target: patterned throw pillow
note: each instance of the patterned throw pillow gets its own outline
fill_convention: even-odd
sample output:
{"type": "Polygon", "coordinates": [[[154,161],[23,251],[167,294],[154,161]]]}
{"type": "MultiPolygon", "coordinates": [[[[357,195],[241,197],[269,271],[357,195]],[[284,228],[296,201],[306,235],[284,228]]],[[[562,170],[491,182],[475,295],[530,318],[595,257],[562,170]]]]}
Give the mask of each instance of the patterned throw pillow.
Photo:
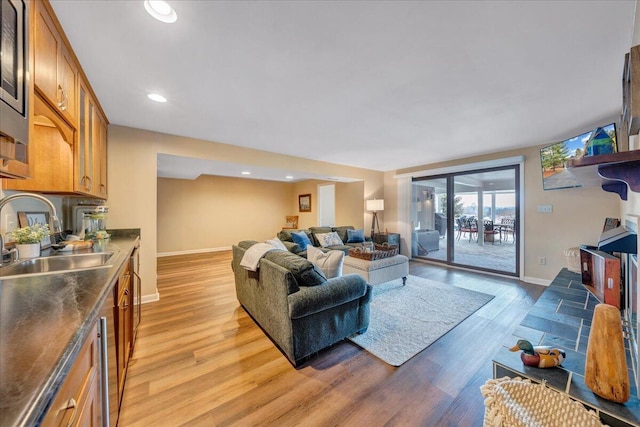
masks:
{"type": "Polygon", "coordinates": [[[336,232],[330,232],[332,233],[315,234],[316,237],[321,247],[336,246],[340,246],[344,244],[336,232]]]}
{"type": "Polygon", "coordinates": [[[343,251],[335,250],[331,250],[325,253],[323,251],[312,246],[307,247],[307,259],[322,270],[327,279],[342,276],[343,263],[345,255],[343,251]]]}
{"type": "Polygon", "coordinates": [[[363,229],[354,230],[348,229],[347,230],[347,243],[361,243],[365,241],[363,229]]]}

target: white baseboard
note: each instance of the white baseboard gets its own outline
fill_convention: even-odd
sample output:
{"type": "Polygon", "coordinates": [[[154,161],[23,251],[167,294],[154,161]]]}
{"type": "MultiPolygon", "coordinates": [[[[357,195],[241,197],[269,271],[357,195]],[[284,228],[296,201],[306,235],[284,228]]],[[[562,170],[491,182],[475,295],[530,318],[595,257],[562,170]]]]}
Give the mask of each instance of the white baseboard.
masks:
{"type": "Polygon", "coordinates": [[[141,301],[142,304],[154,302],[159,301],[160,298],[159,293],[156,288],[156,292],[154,294],[144,295],[142,296],[141,301]]]}
{"type": "Polygon", "coordinates": [[[228,247],[208,248],[191,250],[181,251],[168,252],[158,253],[156,257],[163,257],[181,255],[194,254],[199,253],[214,252],[225,251],[229,251],[233,248],[230,246],[226,246],[228,247]]]}

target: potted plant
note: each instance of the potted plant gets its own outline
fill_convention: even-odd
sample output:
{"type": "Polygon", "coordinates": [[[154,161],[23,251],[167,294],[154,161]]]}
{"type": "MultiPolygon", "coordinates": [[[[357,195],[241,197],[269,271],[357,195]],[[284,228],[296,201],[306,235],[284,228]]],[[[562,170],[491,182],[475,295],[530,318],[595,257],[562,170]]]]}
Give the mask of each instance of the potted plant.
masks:
{"type": "Polygon", "coordinates": [[[10,237],[15,243],[19,258],[32,258],[40,256],[41,240],[49,236],[50,232],[48,224],[43,225],[41,224],[34,224],[33,226],[29,226],[13,230],[9,234],[10,237]]]}

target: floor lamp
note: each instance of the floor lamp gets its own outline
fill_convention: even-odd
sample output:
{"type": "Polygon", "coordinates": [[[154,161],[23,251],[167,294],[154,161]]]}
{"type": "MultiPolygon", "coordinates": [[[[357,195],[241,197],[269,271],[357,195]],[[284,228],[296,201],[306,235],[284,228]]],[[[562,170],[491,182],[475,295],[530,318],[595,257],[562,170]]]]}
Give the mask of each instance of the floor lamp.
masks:
{"type": "Polygon", "coordinates": [[[379,224],[377,216],[377,211],[384,211],[384,199],[375,199],[371,200],[366,200],[366,210],[372,212],[373,218],[372,217],[371,235],[372,241],[374,237],[374,230],[377,225],[378,229],[378,233],[380,233],[379,224]]]}

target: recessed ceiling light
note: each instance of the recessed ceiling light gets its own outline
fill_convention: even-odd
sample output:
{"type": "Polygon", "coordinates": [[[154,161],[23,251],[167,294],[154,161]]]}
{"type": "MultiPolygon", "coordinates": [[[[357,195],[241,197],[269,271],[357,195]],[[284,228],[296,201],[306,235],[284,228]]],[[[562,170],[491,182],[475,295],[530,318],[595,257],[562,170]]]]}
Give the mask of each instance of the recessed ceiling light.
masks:
{"type": "Polygon", "coordinates": [[[144,6],[146,10],[151,16],[160,21],[166,23],[173,23],[177,21],[177,15],[175,11],[169,4],[164,1],[160,0],[144,0],[144,6]]]}
{"type": "Polygon", "coordinates": [[[285,175],[285,179],[293,179],[294,177],[290,175],[287,175],[286,177],[285,175]]]}
{"type": "Polygon", "coordinates": [[[162,103],[167,102],[167,99],[163,96],[159,94],[153,93],[151,93],[147,95],[149,99],[150,99],[156,102],[162,103]]]}
{"type": "Polygon", "coordinates": [[[242,171],[241,174],[244,175],[251,175],[251,172],[249,171],[242,171]]]}

